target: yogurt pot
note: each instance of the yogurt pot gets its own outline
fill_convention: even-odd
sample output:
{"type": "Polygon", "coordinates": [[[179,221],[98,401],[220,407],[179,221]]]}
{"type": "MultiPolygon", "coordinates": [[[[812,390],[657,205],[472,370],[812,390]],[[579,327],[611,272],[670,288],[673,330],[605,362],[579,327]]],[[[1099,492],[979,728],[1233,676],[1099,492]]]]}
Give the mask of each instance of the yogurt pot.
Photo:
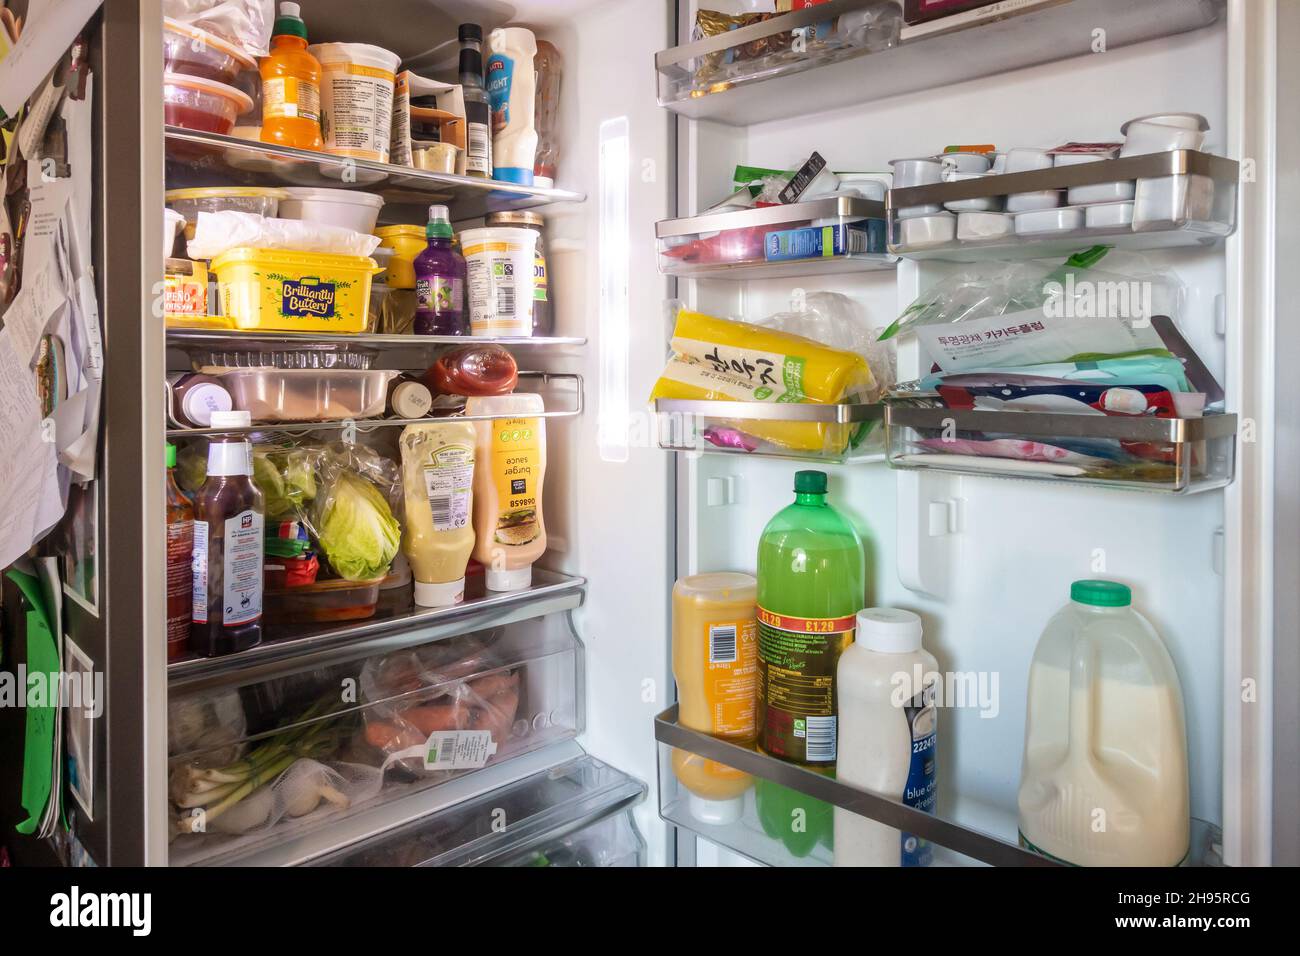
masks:
{"type": "Polygon", "coordinates": [[[988,155],[983,153],[954,151],[941,154],[939,158],[945,172],[951,170],[965,174],[980,174],[988,172],[991,165],[991,161],[988,155]]]}
{"type": "Polygon", "coordinates": [[[1006,173],[1007,154],[1004,152],[994,152],[996,153],[987,154],[990,158],[991,162],[990,173],[997,175],[1006,173]]]}
{"type": "MultiPolygon", "coordinates": [[[[1131,200],[1134,194],[1135,185],[1133,181],[1115,181],[1111,182],[1069,187],[1066,200],[1068,205],[1080,205],[1131,200]]],[[[1114,158],[1110,155],[1097,153],[1059,153],[1054,155],[1054,166],[1058,168],[1068,166],[1101,161],[1114,158]]]]}
{"type": "Polygon", "coordinates": [[[1083,228],[1085,217],[1084,210],[1076,207],[1064,207],[1052,209],[1042,209],[1025,212],[1015,216],[1015,231],[1017,235],[1039,235],[1073,231],[1083,228]]]}
{"type": "Polygon", "coordinates": [[[528,228],[499,226],[461,230],[459,235],[462,253],[466,259],[471,335],[478,337],[509,336],[530,337],[533,333],[533,313],[536,279],[534,266],[538,232],[528,228]]]}
{"type": "Polygon", "coordinates": [[[1125,136],[1125,142],[1120,152],[1121,158],[1130,156],[1182,149],[1200,150],[1210,124],[1199,114],[1179,113],[1175,114],[1160,114],[1133,119],[1122,125],[1121,131],[1125,136]]]}
{"type": "Polygon", "coordinates": [[[1054,189],[1009,194],[1006,199],[1006,212],[1011,213],[1018,213],[1035,210],[1053,209],[1061,205],[1062,190],[1054,189]]]}
{"type": "Polygon", "coordinates": [[[1112,228],[1127,227],[1132,224],[1134,213],[1134,201],[1091,204],[1085,210],[1085,227],[1089,229],[1100,228],[1112,228]]]}
{"type": "Polygon", "coordinates": [[[957,217],[951,213],[943,212],[937,214],[905,219],[899,222],[900,245],[909,248],[919,248],[952,242],[955,238],[957,217]]]}
{"type": "MultiPolygon", "coordinates": [[[[919,158],[891,160],[890,164],[893,169],[893,188],[899,189],[941,183],[943,167],[940,161],[934,157],[919,158]]],[[[895,213],[899,219],[908,219],[940,213],[943,209],[939,203],[898,208],[895,213]]]]}
{"type": "Polygon", "coordinates": [[[1052,156],[1046,149],[1022,147],[1010,149],[1005,155],[1004,171],[1009,174],[1051,168],[1053,164],[1052,156]]]}
{"type": "Polygon", "coordinates": [[[320,107],[321,130],[326,152],[335,155],[383,163],[389,160],[395,78],[400,62],[398,55],[377,46],[359,43],[323,43],[310,46],[308,50],[321,64],[320,107]]]}
{"type": "Polygon", "coordinates": [[[978,242],[1010,235],[1014,229],[1014,217],[1001,212],[988,212],[973,211],[960,213],[957,217],[956,238],[961,242],[978,242]]]}
{"type": "MultiPolygon", "coordinates": [[[[1000,210],[1003,205],[1003,196],[990,196],[967,199],[948,201],[943,204],[946,209],[953,212],[988,211],[1000,210]]],[[[960,182],[983,178],[986,173],[964,173],[949,169],[945,169],[944,176],[944,182],[960,182]]]]}

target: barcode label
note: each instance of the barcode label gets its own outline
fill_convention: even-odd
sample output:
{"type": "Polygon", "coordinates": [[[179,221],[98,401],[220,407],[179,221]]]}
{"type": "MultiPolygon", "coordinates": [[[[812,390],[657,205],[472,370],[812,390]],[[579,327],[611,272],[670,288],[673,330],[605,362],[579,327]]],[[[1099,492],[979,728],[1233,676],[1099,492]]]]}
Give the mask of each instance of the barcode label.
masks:
{"type": "Polygon", "coordinates": [[[737,661],[736,625],[732,624],[723,626],[710,626],[709,631],[709,663],[713,664],[724,663],[733,663],[737,661]]]}
{"type": "Polygon", "coordinates": [[[450,526],[451,499],[449,495],[430,497],[430,505],[435,528],[442,529],[450,526]]]}
{"type": "Polygon", "coordinates": [[[806,761],[811,762],[823,762],[836,760],[836,718],[832,716],[805,717],[806,723],[806,761]]]}
{"type": "Polygon", "coordinates": [[[486,127],[481,124],[471,123],[468,127],[468,140],[467,155],[471,158],[485,158],[488,154],[488,145],[490,141],[486,127]]]}
{"type": "Polygon", "coordinates": [[[496,284],[497,304],[496,313],[500,316],[513,320],[515,313],[516,292],[512,263],[504,263],[502,279],[496,284]]]}

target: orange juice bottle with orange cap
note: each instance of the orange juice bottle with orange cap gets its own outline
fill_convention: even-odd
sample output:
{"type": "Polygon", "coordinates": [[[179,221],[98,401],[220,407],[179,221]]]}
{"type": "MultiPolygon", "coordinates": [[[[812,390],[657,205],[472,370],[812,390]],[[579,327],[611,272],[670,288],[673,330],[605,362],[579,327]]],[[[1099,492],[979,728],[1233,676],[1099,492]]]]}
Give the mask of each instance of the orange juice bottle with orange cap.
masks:
{"type": "Polygon", "coordinates": [[[279,5],[280,12],[274,23],[269,55],[260,59],[259,70],[262,78],[263,100],[262,142],[284,146],[320,150],[324,148],[320,124],[320,99],[321,67],[317,59],[307,51],[307,31],[297,3],[284,2],[279,5]]]}

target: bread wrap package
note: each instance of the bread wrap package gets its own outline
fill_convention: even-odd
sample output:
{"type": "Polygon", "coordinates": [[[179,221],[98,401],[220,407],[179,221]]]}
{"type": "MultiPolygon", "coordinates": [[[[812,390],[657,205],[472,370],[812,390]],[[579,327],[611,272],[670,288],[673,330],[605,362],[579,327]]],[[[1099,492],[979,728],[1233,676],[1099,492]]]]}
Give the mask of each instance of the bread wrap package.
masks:
{"type": "MultiPolygon", "coordinates": [[[[671,343],[673,354],[653,390],[651,399],[833,404],[857,402],[873,389],[873,378],[867,363],[859,354],[830,348],[805,337],[680,309],[671,343]]],[[[790,450],[838,455],[857,437],[863,426],[805,422],[726,421],[726,425],[756,438],[790,450]]]]}

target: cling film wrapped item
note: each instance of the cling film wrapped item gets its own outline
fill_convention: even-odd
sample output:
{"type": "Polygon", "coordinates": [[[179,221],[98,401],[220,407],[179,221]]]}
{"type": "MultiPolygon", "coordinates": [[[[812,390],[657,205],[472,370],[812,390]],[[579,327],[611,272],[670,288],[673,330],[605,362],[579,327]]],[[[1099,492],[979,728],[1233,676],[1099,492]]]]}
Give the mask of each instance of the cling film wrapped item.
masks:
{"type": "Polygon", "coordinates": [[[509,741],[520,702],[522,671],[504,666],[494,647],[493,632],[467,635],[367,660],[360,674],[359,686],[363,701],[372,705],[363,710],[363,744],[384,754],[384,767],[398,765],[419,777],[483,766],[509,741]],[[430,747],[452,745],[457,752],[432,754],[430,747]]]}
{"type": "MultiPolygon", "coordinates": [[[[673,354],[652,392],[651,399],[835,404],[860,401],[876,387],[868,363],[859,355],[829,347],[802,336],[682,309],[678,313],[671,345],[673,354]]],[[[792,450],[840,454],[855,436],[856,426],[803,422],[753,422],[733,423],[737,429],[753,437],[792,450]]]]}

